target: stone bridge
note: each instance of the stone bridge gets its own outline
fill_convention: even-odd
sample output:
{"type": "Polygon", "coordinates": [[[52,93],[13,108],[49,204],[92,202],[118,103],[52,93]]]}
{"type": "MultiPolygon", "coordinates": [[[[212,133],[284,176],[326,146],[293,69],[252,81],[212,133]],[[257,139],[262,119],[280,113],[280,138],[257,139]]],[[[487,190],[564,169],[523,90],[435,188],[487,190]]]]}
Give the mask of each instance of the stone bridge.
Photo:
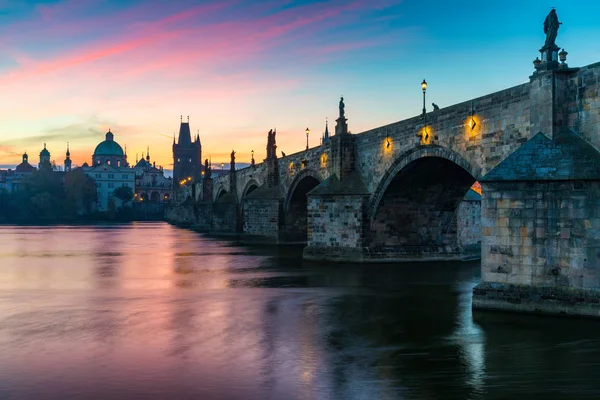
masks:
{"type": "MultiPolygon", "coordinates": [[[[381,259],[386,260],[436,258],[451,259],[462,258],[460,245],[457,241],[457,209],[471,186],[538,132],[552,132],[557,106],[549,102],[552,96],[546,92],[555,82],[540,72],[535,72],[528,82],[511,88],[357,134],[349,134],[345,114],[337,120],[336,133],[325,143],[317,147],[254,165],[214,179],[208,194],[204,183],[198,183],[195,191],[198,201],[218,205],[228,215],[215,219],[215,210],[205,213],[211,219],[198,225],[208,231],[238,233],[248,240],[261,240],[269,242],[308,242],[309,247],[314,247],[316,257],[320,250],[331,253],[331,247],[337,247],[342,255],[354,248],[352,259],[381,259]],[[358,196],[360,205],[357,209],[344,205],[353,214],[360,213],[361,217],[351,221],[346,213],[329,203],[311,206],[311,198],[358,196]],[[324,227],[318,227],[311,223],[327,214],[333,215],[324,227]],[[312,192],[319,184],[330,189],[327,193],[312,192]],[[268,175],[275,176],[272,185],[267,185],[268,175]],[[335,226],[334,230],[324,229],[335,226]]],[[[561,123],[593,145],[599,147],[598,80],[600,65],[595,64],[584,68],[563,70],[565,96],[570,97],[561,106],[561,123]]]]}
{"type": "MultiPolygon", "coordinates": [[[[465,196],[475,181],[482,183],[481,217],[471,215],[470,225],[480,233],[483,282],[474,291],[474,307],[562,313],[573,311],[573,287],[584,290],[575,294],[583,306],[573,313],[600,316],[600,305],[594,308],[588,303],[599,304],[597,292],[585,292],[584,288],[600,289],[600,136],[600,63],[572,69],[565,63],[566,53],[555,45],[545,45],[527,83],[357,134],[350,134],[342,101],[334,135],[320,146],[281,158],[277,157],[275,137],[269,137],[265,162],[213,179],[205,179],[196,186],[188,221],[206,231],[240,234],[243,239],[274,243],[289,242],[306,242],[305,259],[362,262],[437,259],[462,259],[472,256],[462,238],[465,196]],[[551,288],[550,292],[535,292],[539,287],[551,288]],[[548,295],[556,301],[548,306],[548,295]]],[[[479,213],[478,207],[470,207],[471,213],[479,213]]]]}

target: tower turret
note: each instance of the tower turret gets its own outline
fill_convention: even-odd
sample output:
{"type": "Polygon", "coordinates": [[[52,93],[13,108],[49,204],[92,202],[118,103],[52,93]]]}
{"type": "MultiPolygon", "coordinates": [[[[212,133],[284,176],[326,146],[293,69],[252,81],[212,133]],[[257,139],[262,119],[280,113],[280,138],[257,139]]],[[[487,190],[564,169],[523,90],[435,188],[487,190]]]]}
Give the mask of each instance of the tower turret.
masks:
{"type": "Polygon", "coordinates": [[[72,162],[70,158],[70,154],[69,143],[67,143],[66,157],[64,161],[64,171],[66,172],[70,172],[72,167],[72,162]]]}

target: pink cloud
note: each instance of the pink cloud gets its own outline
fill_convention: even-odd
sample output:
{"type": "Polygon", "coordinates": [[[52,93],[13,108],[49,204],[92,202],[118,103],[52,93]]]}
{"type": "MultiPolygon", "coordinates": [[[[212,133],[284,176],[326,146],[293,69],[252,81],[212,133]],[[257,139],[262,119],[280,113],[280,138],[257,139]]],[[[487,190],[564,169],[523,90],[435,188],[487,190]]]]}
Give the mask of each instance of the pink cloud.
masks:
{"type": "MultiPolygon", "coordinates": [[[[110,126],[101,121],[121,121],[120,126],[110,123],[122,144],[127,143],[132,155],[135,148],[143,148],[151,140],[166,142],[152,156],[166,166],[170,157],[170,140],[160,137],[177,129],[179,113],[199,112],[198,128],[202,129],[203,143],[217,154],[223,141],[216,139],[219,133],[227,132],[229,138],[244,147],[257,149],[257,160],[264,145],[264,134],[273,123],[258,120],[260,114],[273,115],[265,118],[274,122],[280,117],[270,109],[285,92],[303,87],[302,77],[283,74],[281,61],[304,60],[310,68],[315,56],[376,45],[375,40],[350,38],[343,41],[306,48],[301,42],[342,24],[354,24],[367,4],[364,0],[348,4],[340,3],[324,8],[321,3],[287,9],[269,14],[273,3],[259,2],[251,6],[253,14],[259,12],[263,16],[226,21],[218,20],[218,11],[234,2],[195,7],[148,22],[132,22],[119,34],[100,39],[38,60],[25,53],[18,54],[20,65],[0,78],[4,94],[14,100],[3,109],[10,118],[7,123],[16,125],[21,118],[26,118],[35,109],[35,117],[50,127],[57,118],[85,120],[90,113],[98,113],[102,120],[95,125],[105,130],[110,126]],[[214,18],[215,22],[196,24],[199,17],[214,18]],[[236,124],[244,124],[247,128],[237,130],[236,124]],[[234,109],[237,121],[230,121],[234,109]],[[271,49],[277,49],[277,56],[272,57],[271,49]],[[165,116],[172,116],[174,120],[164,121],[165,116]]],[[[292,126],[281,126],[281,145],[291,154],[296,142],[303,142],[304,138],[297,135],[292,126]],[[284,133],[287,127],[290,133],[288,139],[284,133]]],[[[59,24],[62,17],[74,3],[68,1],[61,10],[44,11],[51,24],[59,24]]],[[[101,26],[107,20],[103,18],[78,21],[74,30],[86,26],[101,26]]],[[[100,138],[72,142],[73,148],[90,149],[100,138]]],[[[89,161],[88,154],[77,156],[89,161]]],[[[120,13],[116,18],[123,19],[120,13]]]]}

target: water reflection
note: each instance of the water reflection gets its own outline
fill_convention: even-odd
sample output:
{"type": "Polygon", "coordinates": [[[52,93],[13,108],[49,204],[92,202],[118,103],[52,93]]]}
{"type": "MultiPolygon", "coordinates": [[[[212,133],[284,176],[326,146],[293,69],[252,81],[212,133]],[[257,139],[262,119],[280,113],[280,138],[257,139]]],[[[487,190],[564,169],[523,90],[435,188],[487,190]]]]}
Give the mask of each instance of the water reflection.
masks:
{"type": "Polygon", "coordinates": [[[158,223],[104,226],[54,227],[0,227],[0,398],[91,398],[368,399],[410,399],[599,398],[600,390],[596,377],[600,369],[600,334],[595,321],[560,320],[488,313],[471,315],[471,289],[479,278],[479,264],[347,265],[342,266],[302,263],[301,248],[255,248],[207,238],[193,232],[158,223]]]}

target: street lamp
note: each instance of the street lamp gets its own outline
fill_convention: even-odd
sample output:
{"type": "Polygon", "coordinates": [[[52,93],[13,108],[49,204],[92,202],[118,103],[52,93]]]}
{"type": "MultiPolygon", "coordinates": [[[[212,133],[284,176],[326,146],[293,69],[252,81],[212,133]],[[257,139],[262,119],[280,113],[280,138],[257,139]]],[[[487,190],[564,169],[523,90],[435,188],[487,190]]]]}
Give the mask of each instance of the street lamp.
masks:
{"type": "Polygon", "coordinates": [[[425,97],[427,87],[427,83],[425,79],[422,80],[421,86],[423,93],[423,114],[424,118],[426,114],[425,97]]]}
{"type": "Polygon", "coordinates": [[[305,131],[306,133],[306,150],[310,149],[309,148],[308,140],[310,131],[308,127],[307,127],[305,131]]]}

